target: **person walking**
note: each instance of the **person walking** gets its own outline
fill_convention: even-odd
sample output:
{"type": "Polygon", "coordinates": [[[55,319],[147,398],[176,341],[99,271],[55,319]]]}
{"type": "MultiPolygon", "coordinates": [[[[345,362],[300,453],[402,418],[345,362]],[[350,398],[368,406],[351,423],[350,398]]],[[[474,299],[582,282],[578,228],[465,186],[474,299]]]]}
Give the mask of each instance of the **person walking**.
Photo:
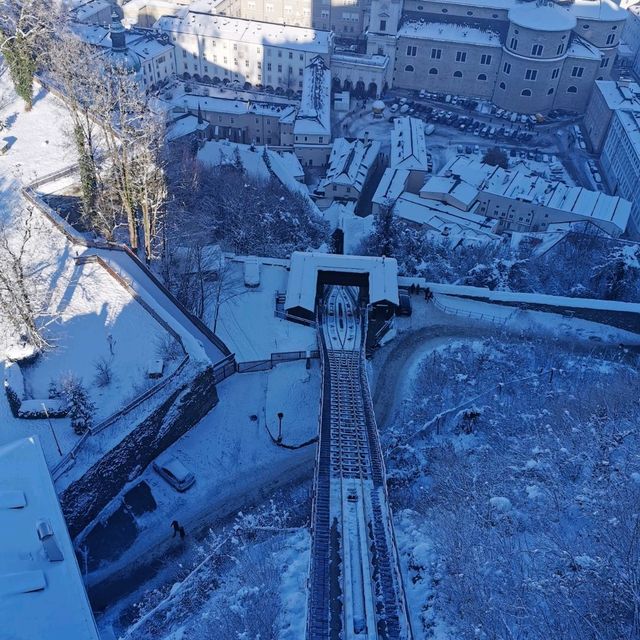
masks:
{"type": "Polygon", "coordinates": [[[171,526],[173,529],[173,536],[171,537],[175,538],[178,533],[183,529],[177,520],[173,520],[171,524],[171,526]]]}

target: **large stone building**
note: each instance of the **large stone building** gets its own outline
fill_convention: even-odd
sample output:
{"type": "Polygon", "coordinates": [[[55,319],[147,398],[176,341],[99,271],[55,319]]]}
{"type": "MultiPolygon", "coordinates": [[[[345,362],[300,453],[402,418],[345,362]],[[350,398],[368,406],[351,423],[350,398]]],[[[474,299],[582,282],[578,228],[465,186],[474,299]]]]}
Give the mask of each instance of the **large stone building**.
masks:
{"type": "Polygon", "coordinates": [[[611,0],[578,0],[566,6],[553,3],[483,0],[441,0],[437,1],[405,0],[405,22],[399,27],[394,68],[394,86],[406,88],[422,88],[432,91],[490,99],[500,107],[522,113],[535,113],[560,108],[583,111],[586,107],[594,81],[608,79],[627,14],[611,0]]]}
{"type": "Polygon", "coordinates": [[[198,81],[225,81],[260,87],[283,88],[296,91],[302,89],[304,70],[318,55],[328,64],[332,46],[332,33],[305,28],[260,22],[214,14],[209,9],[201,10],[199,3],[174,15],[161,17],[156,24],[156,28],[168,34],[175,49],[176,68],[178,75],[198,81]]]}

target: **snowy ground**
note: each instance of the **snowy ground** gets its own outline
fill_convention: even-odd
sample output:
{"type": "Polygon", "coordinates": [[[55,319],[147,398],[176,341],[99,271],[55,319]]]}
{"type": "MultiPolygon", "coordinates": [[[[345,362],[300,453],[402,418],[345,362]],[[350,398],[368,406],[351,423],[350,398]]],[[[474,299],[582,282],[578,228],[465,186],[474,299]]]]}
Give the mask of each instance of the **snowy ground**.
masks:
{"type": "MultiPolygon", "coordinates": [[[[213,523],[241,509],[243,504],[254,502],[281,484],[289,483],[296,478],[309,478],[313,472],[315,449],[313,445],[297,450],[284,449],[273,444],[266,427],[276,436],[278,427],[277,412],[283,412],[283,443],[297,445],[307,441],[317,435],[320,394],[320,375],[317,361],[307,371],[303,362],[281,364],[267,372],[234,375],[218,386],[220,402],[207,416],[168,450],[182,461],[196,476],[196,484],[183,494],[179,494],[150,468],[124,489],[123,494],[140,481],[148,483],[158,508],[135,519],[138,537],[129,547],[112,549],[116,557],[86,578],[91,585],[122,569],[131,570],[130,564],[143,556],[147,562],[155,555],[161,554],[165,545],[170,543],[170,523],[175,518],[189,530],[206,522],[213,523]]],[[[117,498],[104,512],[102,518],[106,518],[121,504],[117,498]]]]}
{"type": "Polygon", "coordinates": [[[287,268],[276,261],[272,264],[267,258],[261,266],[260,286],[253,288],[244,286],[244,263],[240,260],[231,262],[230,270],[223,290],[218,320],[215,324],[215,304],[212,300],[207,315],[207,322],[210,327],[215,327],[215,332],[235,354],[238,362],[268,359],[272,353],[290,351],[304,351],[317,348],[316,329],[290,322],[275,316],[276,293],[286,293],[288,274],[287,268]]]}

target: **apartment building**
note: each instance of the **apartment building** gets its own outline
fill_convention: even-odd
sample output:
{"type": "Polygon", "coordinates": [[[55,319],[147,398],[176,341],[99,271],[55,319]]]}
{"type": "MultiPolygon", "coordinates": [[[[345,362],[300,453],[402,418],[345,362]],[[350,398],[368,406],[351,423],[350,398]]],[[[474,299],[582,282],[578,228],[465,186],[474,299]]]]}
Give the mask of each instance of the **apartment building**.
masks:
{"type": "Polygon", "coordinates": [[[615,111],[627,111],[640,113],[640,84],[622,81],[597,81],[585,113],[584,124],[590,146],[594,153],[601,153],[615,111]]]}
{"type": "Polygon", "coordinates": [[[631,202],[630,222],[628,232],[633,238],[640,238],[640,112],[628,110],[615,110],[610,125],[608,129],[601,156],[601,163],[605,179],[612,191],[631,202]]]}
{"type": "Polygon", "coordinates": [[[420,197],[444,203],[458,210],[497,219],[496,231],[533,232],[545,231],[552,225],[588,221],[613,237],[617,237],[626,231],[631,213],[631,202],[623,198],[564,184],[533,173],[522,165],[507,170],[483,163],[473,158],[459,156],[447,164],[439,175],[427,180],[420,192],[420,197]]]}
{"type": "Polygon", "coordinates": [[[302,90],[304,69],[318,56],[329,63],[332,40],[332,33],[324,31],[234,18],[200,11],[197,4],[175,16],[162,16],[154,26],[168,35],[175,49],[175,61],[177,74],[186,79],[236,82],[247,86],[302,90]]]}

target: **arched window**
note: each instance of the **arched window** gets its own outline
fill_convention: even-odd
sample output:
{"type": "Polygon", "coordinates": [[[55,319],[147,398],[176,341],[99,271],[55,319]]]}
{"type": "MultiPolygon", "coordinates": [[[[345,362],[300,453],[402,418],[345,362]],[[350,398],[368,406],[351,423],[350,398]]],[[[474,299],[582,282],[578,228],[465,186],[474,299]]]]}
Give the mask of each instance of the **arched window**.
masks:
{"type": "Polygon", "coordinates": [[[521,93],[521,96],[528,97],[530,97],[532,94],[530,89],[523,89],[521,93]]]}
{"type": "Polygon", "coordinates": [[[554,92],[554,88],[550,88],[547,93],[547,95],[552,95],[554,92]]]}
{"type": "Polygon", "coordinates": [[[429,70],[429,74],[432,75],[436,75],[438,74],[438,70],[436,68],[432,68],[429,70]]]}
{"type": "Polygon", "coordinates": [[[413,72],[414,70],[414,69],[413,65],[406,65],[405,67],[405,71],[409,72],[413,72]]]}
{"type": "Polygon", "coordinates": [[[505,90],[506,88],[506,86],[504,82],[502,82],[499,85],[499,87],[501,90],[505,90]]]}
{"type": "Polygon", "coordinates": [[[569,86],[567,90],[568,93],[577,93],[577,87],[575,86],[569,86]]]}
{"type": "Polygon", "coordinates": [[[457,78],[462,78],[462,74],[463,75],[461,71],[458,71],[454,72],[453,76],[457,78]]]}
{"type": "Polygon", "coordinates": [[[487,75],[483,73],[482,73],[478,75],[477,79],[481,81],[486,81],[487,79],[487,75]]]}

